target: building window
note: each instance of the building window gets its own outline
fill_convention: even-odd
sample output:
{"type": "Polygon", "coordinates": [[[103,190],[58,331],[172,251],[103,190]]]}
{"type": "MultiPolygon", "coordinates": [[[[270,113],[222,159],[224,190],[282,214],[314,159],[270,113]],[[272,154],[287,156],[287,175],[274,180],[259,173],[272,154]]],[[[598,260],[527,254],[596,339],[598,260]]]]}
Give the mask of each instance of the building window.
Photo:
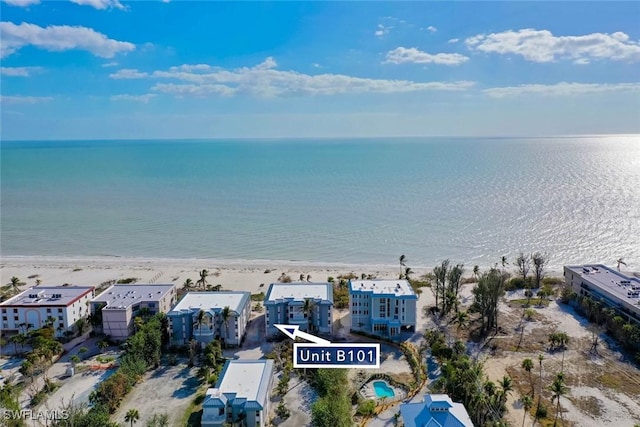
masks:
{"type": "Polygon", "coordinates": [[[62,313],[63,311],[63,309],[62,308],[58,308],[58,313],[62,313]]]}
{"type": "Polygon", "coordinates": [[[58,320],[62,321],[63,320],[63,316],[59,315],[61,316],[58,316],[58,320]]]}
{"type": "Polygon", "coordinates": [[[5,321],[7,321],[7,319],[8,321],[7,316],[3,316],[2,320],[5,321]]]}
{"type": "Polygon", "coordinates": [[[14,316],[14,321],[18,322],[16,321],[18,321],[18,316],[14,316]]]}
{"type": "Polygon", "coordinates": [[[47,308],[46,311],[47,313],[51,313],[51,308],[47,308]]]}
{"type": "Polygon", "coordinates": [[[13,311],[13,313],[18,313],[18,309],[14,308],[13,311]]]}

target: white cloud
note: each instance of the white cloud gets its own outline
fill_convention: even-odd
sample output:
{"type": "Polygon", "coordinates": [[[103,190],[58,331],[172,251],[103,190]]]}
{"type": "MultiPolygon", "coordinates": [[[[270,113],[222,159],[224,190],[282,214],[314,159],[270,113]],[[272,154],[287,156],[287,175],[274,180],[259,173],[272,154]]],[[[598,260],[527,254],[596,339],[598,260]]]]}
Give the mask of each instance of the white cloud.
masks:
{"type": "Polygon", "coordinates": [[[0,98],[0,103],[8,105],[15,104],[35,104],[49,101],[53,99],[52,97],[46,97],[24,96],[6,96],[2,95],[0,98]]]}
{"type": "Polygon", "coordinates": [[[102,64],[102,67],[106,67],[104,68],[110,67],[114,67],[119,65],[119,63],[115,61],[110,61],[112,62],[109,62],[102,64]]]}
{"type": "Polygon", "coordinates": [[[31,5],[39,4],[41,0],[2,0],[2,2],[12,6],[23,7],[27,7],[31,5]]]}
{"type": "Polygon", "coordinates": [[[0,75],[12,77],[26,77],[30,76],[32,72],[36,72],[41,70],[41,67],[0,67],[0,75]]]}
{"type": "Polygon", "coordinates": [[[229,96],[245,94],[264,97],[326,95],[357,93],[390,93],[424,91],[430,90],[459,91],[471,88],[475,83],[468,81],[440,82],[416,82],[404,80],[390,80],[362,78],[339,74],[322,74],[312,75],[291,71],[278,70],[276,61],[271,57],[256,66],[231,69],[225,69],[204,64],[172,67],[166,71],[160,70],[149,73],[141,72],[137,70],[121,70],[117,73],[120,77],[137,78],[148,77],[169,82],[159,82],[152,87],[153,91],[182,97],[189,96],[205,97],[212,96],[229,96]]]}
{"type": "Polygon", "coordinates": [[[426,27],[426,30],[432,33],[433,33],[437,32],[437,28],[434,26],[430,26],[426,27]]]}
{"type": "Polygon", "coordinates": [[[497,87],[484,90],[484,93],[495,98],[500,98],[524,95],[559,96],[566,96],[588,94],[611,92],[636,92],[640,91],[640,83],[619,83],[615,84],[595,83],[576,83],[563,82],[551,85],[533,84],[505,87],[497,87]]]}
{"type": "Polygon", "coordinates": [[[141,72],[136,69],[121,69],[116,72],[109,75],[110,78],[115,79],[139,79],[144,78],[149,76],[149,74],[145,72],[141,72]]]}
{"type": "Polygon", "coordinates": [[[146,104],[152,99],[158,95],[150,93],[149,94],[137,95],[123,94],[110,96],[110,100],[115,101],[130,101],[141,102],[146,104]]]}
{"type": "Polygon", "coordinates": [[[411,48],[399,47],[388,52],[386,56],[386,63],[398,64],[405,63],[430,64],[429,63],[454,66],[459,65],[469,60],[469,58],[463,55],[455,53],[443,53],[431,54],[421,51],[416,48],[411,48]]]}
{"type": "Polygon", "coordinates": [[[448,43],[452,43],[451,44],[459,42],[459,39],[457,38],[453,38],[449,40],[448,39],[448,43]]]}
{"type": "Polygon", "coordinates": [[[382,24],[379,24],[374,34],[378,37],[382,37],[388,34],[393,27],[391,26],[386,26],[382,24]]]}
{"type": "Polygon", "coordinates": [[[116,8],[122,10],[126,10],[126,6],[122,5],[118,0],[69,0],[76,4],[94,7],[96,9],[103,10],[112,8],[116,8]]]}
{"type": "Polygon", "coordinates": [[[595,33],[579,36],[554,36],[549,30],[522,29],[518,31],[508,31],[486,35],[482,34],[467,38],[465,42],[468,48],[489,53],[508,54],[519,55],[529,61],[542,63],[565,59],[572,60],[580,65],[592,60],[633,61],[640,61],[640,43],[629,39],[627,34],[620,32],[610,34],[604,33],[595,33]]]}
{"type": "Polygon", "coordinates": [[[63,51],[75,49],[86,50],[99,57],[110,58],[121,52],[128,52],[135,49],[135,45],[131,43],[118,41],[108,38],[104,35],[86,27],[74,26],[49,26],[44,28],[34,24],[23,23],[19,25],[9,22],[0,22],[0,38],[2,42],[0,49],[0,58],[7,57],[23,47],[30,45],[50,51],[63,51]]]}

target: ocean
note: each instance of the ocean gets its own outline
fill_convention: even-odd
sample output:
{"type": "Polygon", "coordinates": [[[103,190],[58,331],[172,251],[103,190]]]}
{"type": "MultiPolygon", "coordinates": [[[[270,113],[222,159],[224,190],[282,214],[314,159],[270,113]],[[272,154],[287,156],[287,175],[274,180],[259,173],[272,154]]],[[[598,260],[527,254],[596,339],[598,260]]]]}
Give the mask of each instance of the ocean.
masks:
{"type": "Polygon", "coordinates": [[[432,266],[446,258],[469,265],[490,266],[506,255],[512,261],[519,252],[548,252],[552,269],[571,263],[598,262],[612,265],[622,256],[631,268],[640,266],[640,135],[545,138],[405,138],[301,140],[216,140],[1,142],[0,250],[2,256],[62,256],[170,258],[198,258],[232,260],[268,260],[331,263],[397,265],[399,256],[405,254],[410,266],[432,266]]]}

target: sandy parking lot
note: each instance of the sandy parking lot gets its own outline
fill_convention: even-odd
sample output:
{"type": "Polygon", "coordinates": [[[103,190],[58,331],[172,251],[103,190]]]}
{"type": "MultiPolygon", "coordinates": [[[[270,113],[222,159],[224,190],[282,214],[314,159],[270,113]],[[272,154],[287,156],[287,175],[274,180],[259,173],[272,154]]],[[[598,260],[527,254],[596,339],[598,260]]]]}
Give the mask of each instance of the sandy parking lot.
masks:
{"type": "Polygon", "coordinates": [[[175,426],[180,425],[180,421],[190,403],[193,399],[200,383],[196,376],[197,368],[188,368],[184,362],[174,366],[162,366],[146,375],[142,381],[131,391],[123,401],[118,410],[111,418],[115,422],[124,423],[125,414],[130,409],[134,408],[138,410],[140,415],[139,425],[143,425],[155,414],[167,413],[169,417],[169,426],[175,426]]]}

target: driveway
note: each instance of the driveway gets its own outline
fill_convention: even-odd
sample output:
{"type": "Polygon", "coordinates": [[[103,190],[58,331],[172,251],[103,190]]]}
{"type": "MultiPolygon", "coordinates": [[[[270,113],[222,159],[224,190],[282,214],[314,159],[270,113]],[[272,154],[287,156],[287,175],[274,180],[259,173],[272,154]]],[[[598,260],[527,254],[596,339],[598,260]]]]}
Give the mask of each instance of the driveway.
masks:
{"type": "Polygon", "coordinates": [[[229,358],[252,359],[261,359],[273,349],[273,344],[266,341],[265,334],[265,313],[253,313],[251,319],[248,324],[244,341],[241,347],[228,349],[223,351],[223,355],[229,358]]]}

